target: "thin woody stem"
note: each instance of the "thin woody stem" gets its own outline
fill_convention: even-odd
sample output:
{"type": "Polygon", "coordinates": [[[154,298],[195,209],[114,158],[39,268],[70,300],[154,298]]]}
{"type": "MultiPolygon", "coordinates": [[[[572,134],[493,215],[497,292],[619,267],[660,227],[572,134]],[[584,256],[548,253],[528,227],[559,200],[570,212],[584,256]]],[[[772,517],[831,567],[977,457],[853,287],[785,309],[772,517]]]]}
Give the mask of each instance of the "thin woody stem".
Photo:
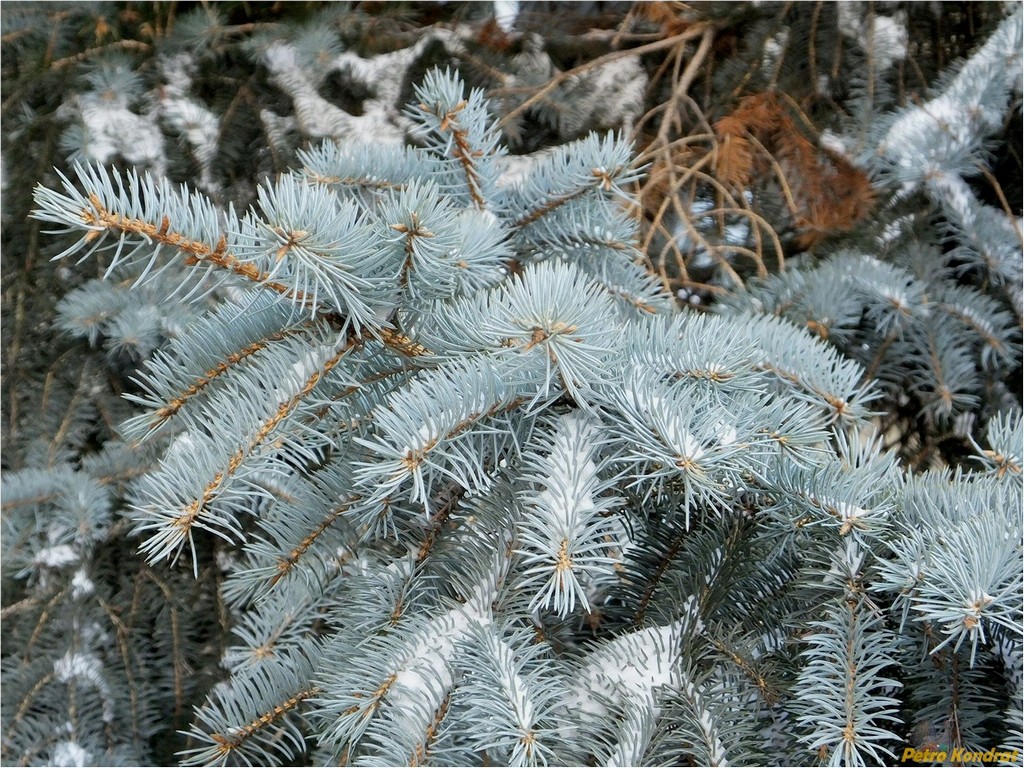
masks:
{"type": "MultiPolygon", "coordinates": [[[[164,216],[159,227],[143,219],[127,217],[106,209],[99,197],[92,193],[89,198],[93,208],[81,210],[80,218],[88,226],[100,225],[109,230],[131,235],[141,236],[178,249],[185,253],[185,264],[189,266],[210,263],[260,285],[304,305],[312,304],[313,296],[269,279],[269,274],[260,270],[252,263],[242,261],[227,251],[227,238],[222,234],[215,247],[201,240],[191,239],[171,230],[169,218],[164,216]]],[[[377,335],[383,343],[406,356],[415,356],[427,354],[428,350],[397,331],[382,329],[377,335]]],[[[87,241],[103,236],[101,232],[93,230],[86,237],[87,241]]],[[[338,319],[333,313],[325,313],[325,318],[329,320],[338,319]]],[[[357,338],[353,344],[360,342],[357,338]]]]}
{"type": "Polygon", "coordinates": [[[320,688],[314,686],[299,692],[238,730],[229,737],[218,733],[211,734],[211,738],[218,744],[218,749],[223,756],[239,748],[248,739],[261,729],[272,723],[307,699],[311,698],[321,692],[320,688]]]}
{"type": "MultiPolygon", "coordinates": [[[[281,283],[269,280],[269,274],[261,271],[252,263],[240,261],[233,255],[227,252],[227,240],[223,234],[214,248],[204,241],[191,239],[171,230],[169,218],[164,216],[159,227],[142,219],[127,217],[107,210],[96,194],[91,194],[89,199],[95,210],[84,209],[81,214],[82,219],[88,226],[101,225],[107,229],[134,235],[139,235],[183,251],[186,255],[185,264],[192,266],[205,262],[214,264],[271,290],[303,303],[308,303],[312,300],[303,292],[292,289],[281,283]]],[[[86,239],[94,239],[101,234],[94,230],[86,239]]]]}
{"type": "Polygon", "coordinates": [[[301,328],[279,331],[271,334],[265,338],[255,342],[234,353],[228,355],[226,359],[201,375],[189,386],[165,405],[154,412],[151,421],[151,428],[155,429],[177,414],[180,409],[193,397],[210,385],[212,381],[243,361],[267,347],[270,343],[282,340],[304,330],[301,328]]]}
{"type": "MultiPolygon", "coordinates": [[[[438,132],[445,133],[450,130],[453,140],[452,156],[460,163],[466,178],[467,187],[474,203],[478,209],[483,210],[487,207],[480,188],[480,176],[473,159],[482,153],[473,149],[465,130],[458,127],[457,116],[467,105],[465,99],[443,115],[438,132]]],[[[426,104],[420,104],[421,111],[430,112],[426,104]]]]}
{"type": "Polygon", "coordinates": [[[543,204],[515,222],[512,227],[520,228],[532,223],[537,220],[563,205],[585,194],[591,190],[591,187],[583,187],[567,195],[547,201],[543,204]]]}
{"type": "Polygon", "coordinates": [[[453,154],[461,165],[466,176],[468,189],[473,200],[478,209],[484,210],[486,205],[480,190],[479,172],[473,162],[473,157],[478,154],[472,148],[466,136],[466,132],[455,128],[453,135],[455,145],[453,154]]]}
{"type": "Polygon", "coordinates": [[[332,370],[352,346],[350,342],[345,344],[315,372],[310,376],[296,395],[280,404],[276,413],[262,425],[253,438],[234,453],[223,471],[217,473],[204,489],[200,496],[190,503],[172,524],[180,529],[182,537],[186,535],[205,507],[213,500],[224,480],[235,473],[249,454],[265,441],[273,431],[302,401],[316,386],[324,376],[332,370]]]}
{"type": "Polygon", "coordinates": [[[201,497],[187,506],[184,511],[173,523],[184,531],[189,529],[206,505],[210,503],[217,494],[217,489],[225,478],[237,472],[245,460],[267,437],[276,428],[295,410],[298,405],[313,389],[338,363],[347,351],[355,345],[350,338],[343,346],[324,362],[323,367],[313,372],[297,394],[281,403],[275,414],[265,421],[250,441],[233,454],[222,472],[218,472],[203,490],[201,497]]]}
{"type": "Polygon", "coordinates": [[[273,587],[293,569],[317,539],[334,524],[358,498],[354,498],[335,508],[297,545],[291,551],[288,555],[279,559],[276,572],[269,582],[269,586],[273,587]]]}
{"type": "Polygon", "coordinates": [[[572,192],[562,196],[551,198],[535,209],[515,222],[512,226],[516,228],[520,228],[530,224],[560,207],[578,198],[594,189],[602,189],[609,192],[613,187],[613,177],[619,172],[619,168],[608,171],[601,168],[593,168],[590,173],[594,181],[592,185],[585,185],[572,192]]]}
{"type": "Polygon", "coordinates": [[[561,85],[565,80],[624,57],[641,55],[673,47],[683,42],[704,35],[707,26],[696,24],[680,34],[633,48],[615,51],[587,62],[575,68],[563,72],[552,78],[547,84],[531,97],[503,117],[499,123],[499,127],[504,127],[526,110],[538,103],[561,85]]]}

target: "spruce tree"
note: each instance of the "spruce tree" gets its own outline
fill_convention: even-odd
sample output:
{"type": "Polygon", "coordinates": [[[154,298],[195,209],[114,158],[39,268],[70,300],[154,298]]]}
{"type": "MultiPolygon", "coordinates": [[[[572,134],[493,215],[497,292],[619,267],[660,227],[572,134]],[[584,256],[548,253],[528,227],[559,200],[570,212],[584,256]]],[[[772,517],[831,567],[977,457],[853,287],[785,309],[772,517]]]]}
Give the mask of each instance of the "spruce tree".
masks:
{"type": "MultiPolygon", "coordinates": [[[[108,347],[115,367],[144,362],[126,385],[129,415],[101,436],[83,434],[60,454],[29,459],[4,477],[4,761],[32,764],[140,764],[176,757],[186,764],[890,764],[917,746],[1008,753],[1021,749],[1022,441],[1020,404],[998,387],[1020,364],[1019,287],[1009,221],[971,195],[963,165],[1021,92],[1003,66],[1020,53],[1021,15],[1015,12],[940,89],[934,103],[891,115],[874,133],[875,195],[893,194],[882,222],[898,220],[912,195],[934,202],[955,245],[944,273],[930,275],[914,218],[871,252],[801,258],[703,312],[685,308],[645,266],[635,190],[644,177],[626,133],[592,133],[514,163],[484,93],[443,68],[426,72],[401,115],[377,114],[411,139],[366,143],[349,134],[297,149],[294,169],[260,179],[244,209],[223,202],[201,167],[191,188],[172,184],[161,171],[73,161],[57,185],[36,187],[32,220],[60,240],[56,257],[103,271],[64,299],[61,322],[81,339],[135,340],[108,347]],[[879,431],[905,383],[929,430],[970,414],[962,466],[914,471],[879,431]],[[966,123],[942,123],[959,143],[950,146],[921,115],[973,100],[966,123]],[[926,373],[958,366],[966,383],[944,395],[926,373]],[[936,167],[921,168],[905,135],[918,131],[936,167]],[[825,328],[817,309],[844,313],[825,328]],[[114,305],[120,325],[96,319],[114,305]],[[931,361],[928,343],[956,364],[931,361]]],[[[305,94],[302,56],[269,37],[253,44],[283,88],[305,94]]],[[[300,131],[327,125],[314,110],[300,131]]]]}

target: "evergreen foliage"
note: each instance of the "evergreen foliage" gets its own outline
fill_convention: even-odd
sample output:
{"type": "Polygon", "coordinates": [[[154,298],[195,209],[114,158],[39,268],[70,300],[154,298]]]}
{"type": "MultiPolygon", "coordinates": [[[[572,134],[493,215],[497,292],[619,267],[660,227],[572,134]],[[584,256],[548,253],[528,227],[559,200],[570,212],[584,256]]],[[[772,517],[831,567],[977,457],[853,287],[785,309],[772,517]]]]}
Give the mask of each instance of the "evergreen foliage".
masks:
{"type": "Polygon", "coordinates": [[[1001,127],[1009,108],[1020,100],[1021,15],[1013,14],[1004,21],[972,58],[944,79],[932,101],[876,118],[862,150],[862,161],[875,177],[875,220],[860,227],[859,243],[839,243],[826,262],[805,255],[790,271],[752,283],[749,291],[733,293],[725,302],[792,319],[841,348],[848,357],[859,360],[886,391],[886,428],[895,434],[904,458],[917,467],[957,462],[971,453],[970,441],[1000,409],[1019,406],[1019,389],[1021,305],[1020,223],[981,199],[966,181],[987,164],[985,144],[1001,127]]]}
{"type": "MultiPolygon", "coordinates": [[[[363,58],[327,23],[241,30],[204,5],[179,21],[156,62],[176,91],[153,118],[134,67],[108,58],[63,98],[65,170],[35,191],[29,226],[36,245],[19,276],[16,340],[32,338],[23,313],[41,235],[54,236],[57,270],[74,258],[73,287],[60,302],[58,326],[75,338],[48,361],[40,396],[12,379],[19,345],[6,342],[5,471],[3,486],[3,761],[30,764],[599,764],[889,764],[908,747],[1020,750],[1022,679],[1022,427],[1019,397],[1006,382],[1021,368],[1019,265],[1014,220],[981,200],[967,181],[1021,89],[1005,68],[1020,58],[1021,13],[1009,14],[967,62],[940,82],[933,102],[871,120],[866,154],[831,155],[837,176],[862,178],[877,214],[856,213],[861,248],[832,242],[834,221],[812,251],[734,286],[709,313],[679,307],[664,274],[653,273],[637,196],[646,183],[627,133],[588,133],[519,161],[506,148],[535,119],[563,139],[591,124],[587,103],[639,77],[640,57],[612,82],[547,78],[561,117],[504,92],[495,103],[448,69],[418,74],[404,112],[394,104],[434,43],[468,60],[465,33],[439,27],[409,47],[363,58]],[[192,99],[189,70],[233,62],[232,36],[247,34],[244,53],[265,68],[246,85],[288,93],[294,113],[258,112],[267,150],[239,165],[230,161],[231,118],[192,99]],[[320,91],[341,71],[349,94],[367,91],[361,109],[326,106],[320,91]],[[115,93],[98,132],[93,103],[115,93]],[[167,150],[165,131],[180,137],[187,159],[167,150]],[[947,114],[944,134],[921,115],[947,114]],[[956,434],[953,450],[935,436],[956,434]]],[[[780,106],[758,96],[711,131],[740,154],[715,172],[752,191],[760,181],[742,146],[764,142],[750,123],[780,106]]],[[[713,8],[671,43],[703,50],[741,20],[713,8]]],[[[353,35],[383,28],[357,9],[343,9],[353,35]]],[[[636,116],[627,93],[620,105],[626,129],[636,116]]],[[[52,148],[60,125],[55,113],[46,130],[52,148]]],[[[688,217],[711,210],[691,198],[688,217]]]]}

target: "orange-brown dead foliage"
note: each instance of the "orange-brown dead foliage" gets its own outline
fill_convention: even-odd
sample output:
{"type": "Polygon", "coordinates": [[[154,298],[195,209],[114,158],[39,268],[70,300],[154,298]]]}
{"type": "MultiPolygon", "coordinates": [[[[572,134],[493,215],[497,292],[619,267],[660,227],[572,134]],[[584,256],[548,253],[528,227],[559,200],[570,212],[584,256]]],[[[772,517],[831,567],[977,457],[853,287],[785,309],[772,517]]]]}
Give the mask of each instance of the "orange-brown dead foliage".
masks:
{"type": "Polygon", "coordinates": [[[863,172],[840,154],[821,147],[809,137],[793,117],[793,107],[777,92],[763,92],[744,97],[733,112],[713,124],[718,144],[715,166],[716,177],[724,184],[739,191],[772,174],[779,176],[778,183],[789,192],[787,203],[797,232],[797,246],[807,248],[830,234],[849,231],[870,212],[875,200],[870,182],[863,172]]]}

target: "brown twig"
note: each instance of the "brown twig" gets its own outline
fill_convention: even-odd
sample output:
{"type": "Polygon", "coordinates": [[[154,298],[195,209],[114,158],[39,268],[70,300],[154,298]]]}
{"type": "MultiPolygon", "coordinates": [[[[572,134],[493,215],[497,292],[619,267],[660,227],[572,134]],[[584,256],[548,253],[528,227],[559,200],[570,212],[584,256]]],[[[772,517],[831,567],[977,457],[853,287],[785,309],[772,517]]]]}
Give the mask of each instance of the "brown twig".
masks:
{"type": "Polygon", "coordinates": [[[989,169],[980,163],[977,167],[979,171],[989,184],[997,196],[1004,211],[1013,227],[1018,239],[1024,244],[1024,238],[1017,219],[1012,210],[1001,186],[989,169]]]}
{"type": "Polygon", "coordinates": [[[616,51],[594,59],[572,69],[559,73],[535,94],[503,117],[499,122],[499,126],[503,127],[550,94],[567,79],[625,57],[642,55],[670,48],[704,34],[707,25],[696,25],[677,35],[633,48],[616,51]]]}
{"type": "Polygon", "coordinates": [[[125,39],[116,42],[94,47],[52,62],[49,68],[58,70],[72,66],[97,55],[103,54],[114,49],[121,49],[139,52],[149,51],[152,47],[150,44],[130,39],[125,39]]]}
{"type": "Polygon", "coordinates": [[[295,694],[255,719],[251,723],[236,730],[229,737],[215,732],[210,734],[210,738],[218,745],[218,751],[223,758],[243,745],[242,744],[261,729],[271,724],[306,700],[321,693],[321,689],[314,685],[295,694]]]}
{"type": "MultiPolygon", "coordinates": [[[[227,250],[227,238],[222,233],[215,247],[204,241],[189,238],[170,229],[170,220],[165,215],[159,226],[140,218],[131,218],[107,210],[95,193],[89,197],[92,208],[83,208],[79,215],[82,221],[89,227],[98,225],[109,231],[138,236],[178,249],[185,254],[185,264],[189,266],[214,265],[304,305],[311,304],[313,299],[311,295],[270,279],[269,273],[263,272],[253,263],[239,260],[227,250]]],[[[404,355],[411,356],[426,354],[427,349],[400,333],[389,328],[376,332],[382,342],[404,355]]],[[[102,236],[102,231],[93,229],[85,236],[87,242],[102,236]]],[[[336,321],[341,319],[330,313],[322,315],[325,319],[336,321]]],[[[357,338],[352,344],[362,340],[357,338]]]]}
{"type": "Polygon", "coordinates": [[[154,430],[160,427],[169,419],[176,415],[189,400],[201,392],[215,380],[248,358],[265,349],[271,344],[306,330],[306,327],[287,329],[273,333],[251,344],[236,352],[229,354],[226,359],[201,375],[179,394],[168,401],[166,405],[154,411],[150,419],[150,429],[154,430]]]}
{"type": "Polygon", "coordinates": [[[345,340],[335,351],[306,381],[298,393],[280,404],[276,412],[271,418],[264,422],[254,436],[231,456],[225,469],[216,473],[197,498],[184,508],[171,524],[179,530],[176,538],[183,540],[187,537],[195,521],[218,493],[226,479],[234,475],[249,454],[264,442],[277,426],[292,412],[353,346],[351,340],[345,340]]]}

